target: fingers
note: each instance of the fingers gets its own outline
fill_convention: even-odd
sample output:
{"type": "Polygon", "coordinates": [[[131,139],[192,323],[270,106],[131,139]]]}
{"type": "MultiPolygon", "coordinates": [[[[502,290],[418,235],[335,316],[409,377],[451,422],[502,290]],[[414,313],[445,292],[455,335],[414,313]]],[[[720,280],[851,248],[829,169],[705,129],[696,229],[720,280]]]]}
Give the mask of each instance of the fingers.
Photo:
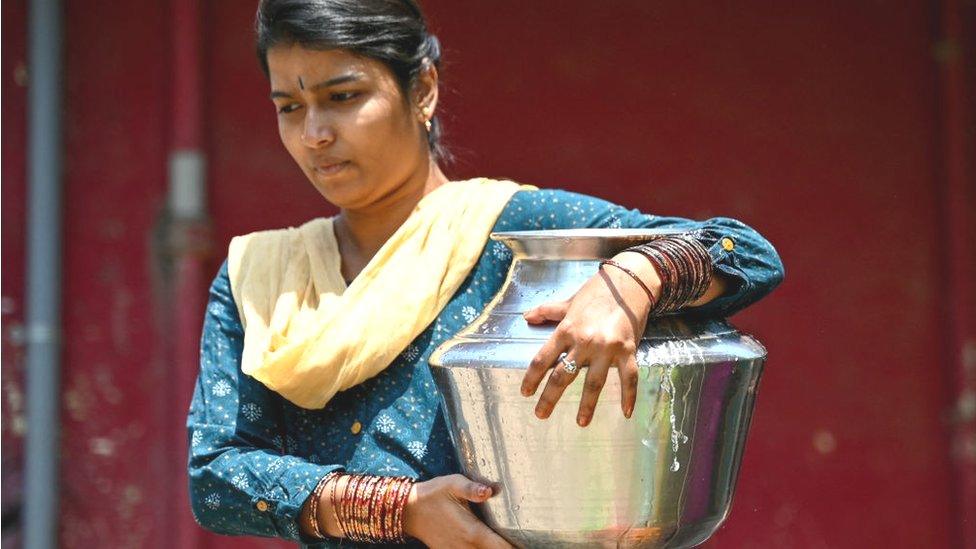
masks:
{"type": "Polygon", "coordinates": [[[450,492],[457,498],[471,502],[480,503],[485,501],[492,497],[493,493],[491,488],[480,483],[471,480],[464,476],[459,474],[451,475],[450,492]]]}
{"type": "Polygon", "coordinates": [[[571,361],[576,363],[578,368],[576,373],[570,373],[566,371],[565,366],[561,361],[555,367],[552,371],[549,377],[545,388],[537,403],[535,410],[536,416],[541,419],[545,419],[550,416],[556,404],[561,397],[565,390],[579,374],[579,370],[583,365],[580,361],[581,359],[575,354],[575,350],[571,350],[565,358],[567,362],[571,361]]]}
{"type": "Polygon", "coordinates": [[[564,318],[571,302],[567,299],[566,301],[552,302],[541,305],[525,312],[523,316],[528,323],[533,324],[538,324],[546,322],[559,322],[564,318]]]}
{"type": "Polygon", "coordinates": [[[636,402],[639,373],[635,354],[628,354],[625,362],[618,365],[618,374],[620,379],[621,393],[621,405],[623,414],[627,419],[632,416],[636,402]]]}
{"type": "Polygon", "coordinates": [[[557,329],[532,359],[523,378],[521,389],[522,396],[529,396],[534,395],[546,372],[556,363],[559,355],[564,351],[566,346],[563,340],[562,332],[557,329]]]}
{"type": "Polygon", "coordinates": [[[413,485],[417,490],[417,498],[406,506],[404,520],[404,531],[433,549],[486,547],[494,549],[511,547],[507,542],[478,519],[472,510],[471,503],[483,503],[494,495],[491,487],[460,474],[453,474],[439,477],[413,485]]]}
{"type": "MultiPolygon", "coordinates": [[[[512,546],[508,543],[480,520],[465,506],[462,519],[469,524],[462,530],[466,530],[464,537],[466,542],[474,547],[485,548],[508,548],[512,546]]],[[[459,499],[477,503],[481,503],[492,497],[493,493],[492,489],[486,485],[473,481],[462,475],[456,474],[450,476],[451,484],[450,489],[452,494],[459,499]]]]}
{"type": "MultiPolygon", "coordinates": [[[[634,352],[616,353],[597,352],[585,353],[585,347],[574,347],[564,359],[576,362],[579,369],[586,364],[585,382],[577,416],[577,424],[584,428],[590,424],[611,367],[616,365],[621,388],[621,411],[625,417],[630,418],[636,404],[638,380],[638,369],[634,352]]],[[[551,416],[556,404],[560,400],[566,389],[581,372],[568,373],[558,354],[553,361],[555,365],[550,374],[544,390],[540,396],[535,409],[536,416],[543,420],[551,416]]],[[[525,389],[526,380],[523,381],[523,395],[527,396],[533,393],[537,384],[534,375],[530,382],[534,384],[528,393],[525,389]]],[[[548,353],[545,360],[549,360],[548,353]]]]}
{"type": "Polygon", "coordinates": [[[582,427],[586,427],[592,419],[595,408],[606,381],[610,364],[608,358],[600,356],[591,359],[586,372],[583,395],[582,395],[577,418],[577,424],[582,427]]]}

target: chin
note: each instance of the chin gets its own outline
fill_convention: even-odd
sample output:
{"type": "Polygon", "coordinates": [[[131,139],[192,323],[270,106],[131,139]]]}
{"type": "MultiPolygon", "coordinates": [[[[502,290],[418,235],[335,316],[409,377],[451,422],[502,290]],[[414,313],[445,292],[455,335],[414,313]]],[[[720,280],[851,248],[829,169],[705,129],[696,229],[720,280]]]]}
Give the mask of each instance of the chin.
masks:
{"type": "Polygon", "coordinates": [[[361,207],[369,203],[370,199],[368,188],[360,182],[356,180],[339,182],[314,182],[313,184],[322,196],[330,203],[339,208],[345,209],[361,207]]]}

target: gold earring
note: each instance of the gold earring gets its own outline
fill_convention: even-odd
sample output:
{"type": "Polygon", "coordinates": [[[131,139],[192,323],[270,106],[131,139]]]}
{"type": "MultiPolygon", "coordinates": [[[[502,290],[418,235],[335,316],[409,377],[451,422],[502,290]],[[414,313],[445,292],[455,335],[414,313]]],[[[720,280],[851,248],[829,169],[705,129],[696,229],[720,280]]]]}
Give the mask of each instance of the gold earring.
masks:
{"type": "Polygon", "coordinates": [[[420,108],[421,112],[420,118],[423,122],[428,133],[432,130],[432,124],[429,118],[430,112],[430,106],[424,106],[420,108]]]}

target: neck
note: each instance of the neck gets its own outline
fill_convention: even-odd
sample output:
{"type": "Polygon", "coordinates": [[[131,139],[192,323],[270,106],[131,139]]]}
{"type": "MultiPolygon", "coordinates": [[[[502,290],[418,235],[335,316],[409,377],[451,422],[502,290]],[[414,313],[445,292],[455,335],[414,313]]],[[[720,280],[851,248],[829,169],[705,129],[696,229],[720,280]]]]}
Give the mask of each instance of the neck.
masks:
{"type": "Polygon", "coordinates": [[[389,194],[364,209],[342,209],[335,221],[335,230],[342,258],[342,274],[348,280],[352,279],[369,261],[410,215],[419,201],[425,196],[448,181],[436,162],[430,161],[426,170],[413,176],[389,194]]]}

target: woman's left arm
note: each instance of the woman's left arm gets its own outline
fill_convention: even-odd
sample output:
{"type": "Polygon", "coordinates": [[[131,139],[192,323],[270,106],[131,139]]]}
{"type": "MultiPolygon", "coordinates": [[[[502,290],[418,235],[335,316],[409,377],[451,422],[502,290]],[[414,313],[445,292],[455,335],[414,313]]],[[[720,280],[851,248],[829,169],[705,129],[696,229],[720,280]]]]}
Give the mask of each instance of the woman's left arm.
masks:
{"type": "MultiPolygon", "coordinates": [[[[587,365],[585,386],[577,418],[581,426],[588,426],[610,368],[617,367],[621,382],[623,413],[629,418],[636,400],[637,367],[634,355],[652,304],[643,288],[625,271],[608,266],[597,273],[568,301],[543,304],[525,313],[528,323],[558,322],[555,332],[534,358],[523,381],[522,391],[525,396],[534,395],[549,368],[554,368],[536,407],[537,417],[547,418],[565,389],[580,373],[567,371],[560,357],[567,362],[587,365]]],[[[588,196],[560,191],[538,191],[516,195],[514,199],[527,203],[515,206],[529,212],[526,228],[550,229],[567,228],[650,228],[671,230],[692,237],[707,250],[712,264],[713,276],[707,291],[683,310],[697,315],[728,316],[755,302],[773,290],[783,279],[783,265],[773,246],[755,230],[737,220],[721,217],[698,221],[683,218],[649,215],[588,196]]],[[[623,252],[613,259],[636,275],[657,299],[662,290],[660,277],[648,260],[634,252],[623,252]]]]}

